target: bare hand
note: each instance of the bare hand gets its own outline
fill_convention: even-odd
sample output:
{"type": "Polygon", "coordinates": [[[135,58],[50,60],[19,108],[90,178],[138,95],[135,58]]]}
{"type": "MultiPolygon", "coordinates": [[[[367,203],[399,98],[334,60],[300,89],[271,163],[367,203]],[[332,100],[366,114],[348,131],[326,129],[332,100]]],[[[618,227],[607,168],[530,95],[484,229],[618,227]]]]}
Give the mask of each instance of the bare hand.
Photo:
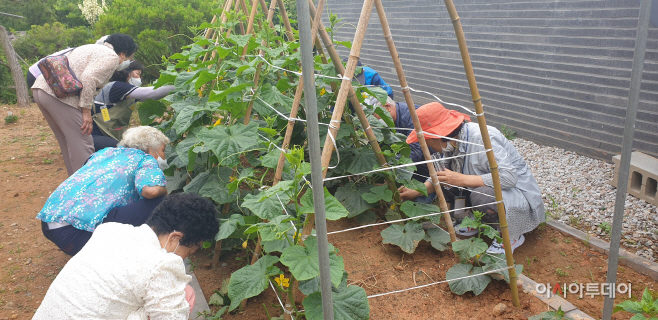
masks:
{"type": "Polygon", "coordinates": [[[414,199],[422,194],[418,191],[413,189],[406,188],[405,186],[398,187],[398,191],[402,200],[409,200],[414,199]]]}
{"type": "Polygon", "coordinates": [[[92,133],[93,129],[93,120],[91,114],[91,109],[86,108],[82,108],[82,112],[83,124],[80,129],[81,129],[83,134],[85,135],[89,135],[92,133]]]}
{"type": "Polygon", "coordinates": [[[464,181],[465,175],[461,173],[450,171],[452,170],[446,169],[443,171],[438,171],[437,173],[437,177],[439,181],[439,182],[448,184],[454,186],[465,186],[464,181]]]}

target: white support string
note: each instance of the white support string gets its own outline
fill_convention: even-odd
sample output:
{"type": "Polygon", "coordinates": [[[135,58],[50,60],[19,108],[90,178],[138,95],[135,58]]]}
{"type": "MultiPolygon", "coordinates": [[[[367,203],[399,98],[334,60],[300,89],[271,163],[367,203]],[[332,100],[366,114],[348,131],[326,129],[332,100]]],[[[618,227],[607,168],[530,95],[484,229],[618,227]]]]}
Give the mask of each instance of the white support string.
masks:
{"type": "MultiPolygon", "coordinates": [[[[291,216],[288,212],[285,206],[279,196],[277,192],[276,194],[277,198],[283,209],[286,214],[286,215],[291,216]]],[[[291,224],[295,231],[296,233],[298,230],[293,222],[294,221],[290,221],[291,224]]]]}
{"type": "MultiPolygon", "coordinates": [[[[405,91],[407,89],[413,92],[426,94],[431,96],[442,104],[455,107],[460,108],[470,114],[478,117],[484,114],[477,114],[473,111],[461,105],[453,103],[446,102],[439,98],[435,95],[431,93],[425,91],[419,90],[414,89],[408,86],[404,87],[397,85],[389,85],[390,86],[398,87],[405,91]]],[[[247,55],[250,57],[255,57],[259,58],[272,67],[281,70],[285,72],[289,72],[297,75],[302,77],[302,72],[297,72],[276,66],[272,64],[268,61],[261,55],[247,55]]],[[[353,81],[349,77],[339,75],[339,77],[330,76],[314,73],[316,77],[332,79],[339,80],[344,80],[353,81]]],[[[382,87],[384,86],[368,85],[361,85],[359,86],[352,86],[356,88],[361,87],[382,87]]]]}
{"type": "MultiPolygon", "coordinates": [[[[340,179],[348,177],[363,175],[367,175],[367,174],[390,170],[406,167],[413,166],[417,164],[424,164],[431,163],[439,161],[448,160],[464,156],[466,155],[460,155],[458,156],[448,157],[444,158],[427,160],[423,161],[405,164],[390,167],[386,167],[360,173],[341,176],[335,177],[326,178],[322,181],[328,181],[340,179]]],[[[488,152],[490,149],[486,150],[480,151],[468,154],[471,155],[488,152]]]]}
{"type": "Polygon", "coordinates": [[[370,224],[341,230],[329,232],[327,233],[328,235],[340,233],[350,231],[361,229],[374,226],[390,224],[400,222],[422,218],[432,216],[453,212],[459,210],[463,210],[475,208],[482,206],[501,203],[502,201],[494,202],[483,204],[476,206],[467,207],[456,209],[449,210],[444,212],[431,213],[429,214],[416,216],[414,217],[395,220],[378,223],[370,224]]]}
{"type": "Polygon", "coordinates": [[[368,299],[387,295],[397,293],[399,293],[412,290],[431,286],[443,283],[446,283],[454,281],[461,280],[469,278],[503,271],[513,268],[515,266],[510,266],[498,269],[485,272],[467,276],[446,280],[436,282],[419,286],[412,287],[400,290],[396,290],[394,291],[367,296],[368,299]]]}
{"type": "Polygon", "coordinates": [[[285,313],[290,315],[293,320],[295,319],[293,315],[293,311],[289,310],[285,307],[276,290],[271,280],[269,280],[270,285],[276,296],[278,301],[280,304],[284,312],[285,313]]]}

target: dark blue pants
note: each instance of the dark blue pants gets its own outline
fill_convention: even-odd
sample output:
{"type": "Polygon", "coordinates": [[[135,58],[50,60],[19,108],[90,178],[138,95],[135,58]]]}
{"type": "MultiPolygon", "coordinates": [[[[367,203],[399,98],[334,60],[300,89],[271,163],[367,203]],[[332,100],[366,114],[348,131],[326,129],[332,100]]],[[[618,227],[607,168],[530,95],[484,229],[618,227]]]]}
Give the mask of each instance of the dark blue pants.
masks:
{"type": "MultiPolygon", "coordinates": [[[[141,199],[126,206],[114,208],[108,213],[102,223],[111,222],[115,222],[140,226],[150,217],[153,211],[163,200],[165,196],[161,196],[153,199],[141,199]]],[[[45,237],[54,243],[65,253],[73,256],[80,251],[92,236],[92,232],[78,229],[71,225],[66,226],[51,230],[48,229],[48,225],[42,221],[42,231],[45,237]]]]}
{"type": "Polygon", "coordinates": [[[115,139],[111,137],[102,135],[96,135],[92,133],[92,134],[94,145],[95,152],[96,152],[105,148],[111,147],[112,148],[116,148],[119,142],[115,139]]]}

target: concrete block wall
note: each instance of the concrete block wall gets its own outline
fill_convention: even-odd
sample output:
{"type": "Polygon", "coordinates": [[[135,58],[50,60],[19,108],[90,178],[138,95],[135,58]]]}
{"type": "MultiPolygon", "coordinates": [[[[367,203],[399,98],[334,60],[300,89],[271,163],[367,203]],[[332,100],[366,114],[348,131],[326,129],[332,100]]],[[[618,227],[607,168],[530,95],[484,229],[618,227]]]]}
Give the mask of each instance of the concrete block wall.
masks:
{"type": "MultiPolygon", "coordinates": [[[[557,146],[609,162],[614,154],[620,152],[626,110],[639,8],[638,0],[454,0],[462,23],[483,102],[488,124],[499,127],[505,125],[517,132],[517,136],[546,145],[557,146]]],[[[434,93],[444,100],[472,108],[471,98],[452,24],[442,1],[428,0],[383,0],[384,5],[393,35],[410,87],[434,93]]],[[[658,157],[658,29],[654,23],[650,26],[635,136],[634,149],[658,157]]],[[[399,85],[391,59],[383,37],[377,13],[373,10],[361,53],[361,62],[375,69],[390,84],[399,85]]],[[[331,12],[343,19],[335,33],[335,41],[353,40],[363,0],[342,0],[337,2],[329,1],[324,13],[331,12]]],[[[423,104],[432,101],[430,96],[414,94],[414,103],[423,104]]],[[[339,45],[340,56],[347,57],[350,50],[339,45]]],[[[403,100],[400,89],[393,87],[396,100],[403,100]]]]}
{"type": "MultiPolygon", "coordinates": [[[[629,172],[627,193],[632,195],[647,202],[658,206],[658,159],[639,152],[633,152],[631,156],[630,170],[629,172]]],[[[610,184],[616,187],[618,186],[618,175],[621,156],[618,155],[613,157],[613,161],[615,165],[614,176],[610,184]]]]}

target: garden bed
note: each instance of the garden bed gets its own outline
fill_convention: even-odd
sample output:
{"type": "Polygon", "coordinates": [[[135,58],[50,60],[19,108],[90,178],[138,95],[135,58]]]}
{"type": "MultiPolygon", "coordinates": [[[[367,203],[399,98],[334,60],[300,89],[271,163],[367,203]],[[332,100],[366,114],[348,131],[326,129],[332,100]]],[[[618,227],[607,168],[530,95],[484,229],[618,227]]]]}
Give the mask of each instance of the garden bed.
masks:
{"type": "MultiPolygon", "coordinates": [[[[406,254],[395,246],[383,244],[380,233],[386,226],[329,235],[330,241],[340,250],[340,254],[345,260],[345,268],[350,274],[349,283],[363,287],[369,295],[393,291],[444,280],[446,271],[459,260],[452,251],[439,252],[423,241],[412,255],[406,254]]],[[[545,304],[520,288],[521,309],[512,308],[510,289],[504,281],[493,281],[480,296],[475,296],[469,292],[462,296],[453,294],[446,283],[416,290],[369,299],[371,319],[433,319],[438,313],[456,319],[523,319],[547,310],[545,304]],[[492,309],[499,303],[505,303],[509,310],[496,318],[492,309]]],[[[604,283],[607,267],[607,257],[590,249],[583,241],[564,235],[551,227],[542,227],[526,235],[526,242],[514,254],[516,263],[524,266],[523,274],[540,283],[604,283]]],[[[200,251],[191,258],[197,265],[196,274],[206,297],[210,296],[232,272],[243,266],[247,258],[244,252],[227,254],[219,261],[227,266],[211,270],[209,251],[200,251]]],[[[280,315],[281,311],[273,291],[268,289],[264,294],[250,300],[245,310],[229,316],[224,319],[267,319],[263,306],[265,302],[272,317],[280,315]]],[[[645,287],[655,290],[657,285],[653,280],[621,265],[618,272],[618,282],[632,283],[633,300],[640,297],[645,287]]],[[[602,296],[580,298],[576,295],[567,294],[566,300],[593,317],[601,317],[603,306],[602,296]]],[[[345,220],[329,223],[329,232],[356,226],[356,222],[345,220]]],[[[631,315],[621,312],[613,315],[613,319],[627,319],[631,315]]],[[[615,303],[627,300],[628,296],[617,296],[615,303]]]]}

